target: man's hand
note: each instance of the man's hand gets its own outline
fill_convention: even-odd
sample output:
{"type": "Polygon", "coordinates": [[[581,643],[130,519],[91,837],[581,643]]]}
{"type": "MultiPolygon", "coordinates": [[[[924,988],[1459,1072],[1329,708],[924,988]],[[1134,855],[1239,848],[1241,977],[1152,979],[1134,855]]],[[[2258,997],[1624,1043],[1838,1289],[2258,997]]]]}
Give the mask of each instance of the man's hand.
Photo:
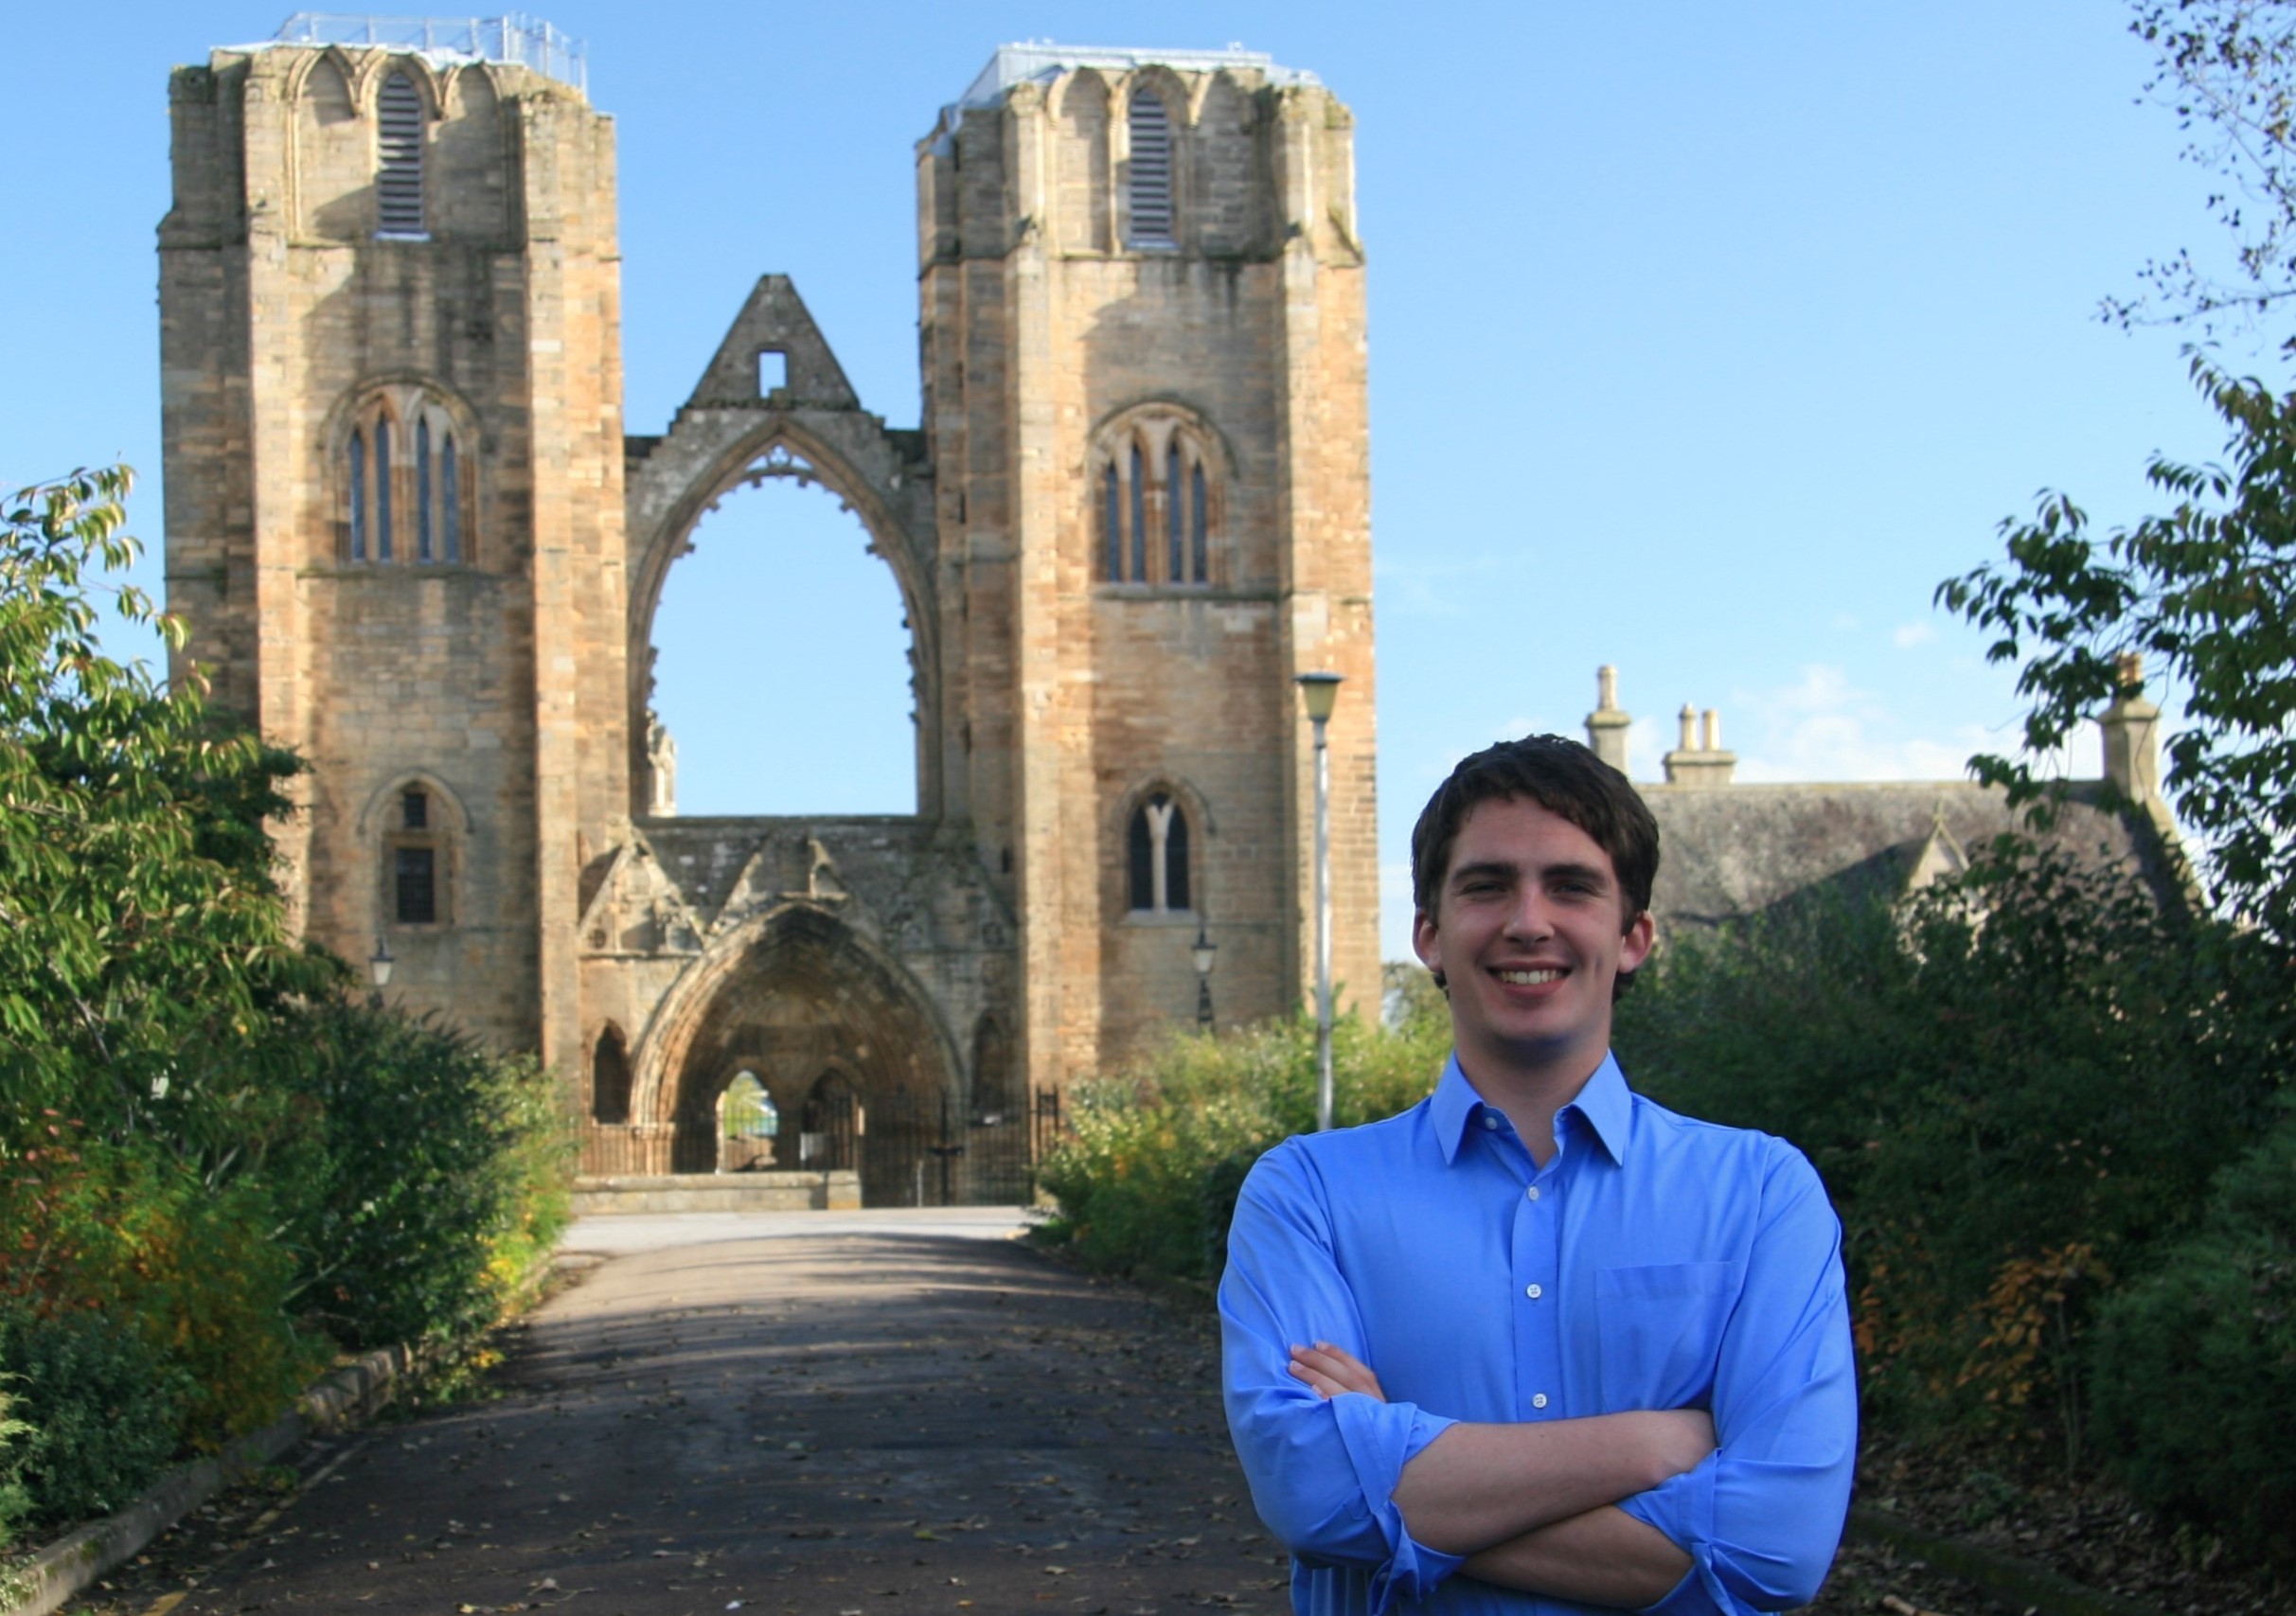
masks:
{"type": "Polygon", "coordinates": [[[1289,1372],[1326,1399],[1344,1392],[1362,1393],[1382,1402],[1386,1400],[1377,1375],[1365,1364],[1328,1341],[1316,1341],[1312,1346],[1291,1345],[1289,1372]]]}

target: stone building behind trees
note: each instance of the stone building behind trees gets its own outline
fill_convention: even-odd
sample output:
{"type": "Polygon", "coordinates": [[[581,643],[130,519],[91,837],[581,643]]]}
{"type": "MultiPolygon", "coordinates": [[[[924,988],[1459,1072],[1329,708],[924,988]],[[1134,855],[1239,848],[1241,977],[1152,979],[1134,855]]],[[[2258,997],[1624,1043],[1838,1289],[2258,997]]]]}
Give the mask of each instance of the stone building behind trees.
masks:
{"type": "MultiPolygon", "coordinates": [[[[1290,1010],[1310,982],[1313,755],[1292,677],[1327,669],[1347,679],[1330,731],[1336,977],[1372,1001],[1378,970],[1364,303],[1347,110],[1313,79],[1255,55],[1005,48],[916,148],[924,420],[902,430],[867,412],[787,278],[763,276],[663,434],[631,436],[623,424],[614,133],[559,35],[507,25],[410,25],[387,41],[306,20],[296,37],[219,51],[172,80],[174,198],[160,233],[169,595],[219,701],[311,761],[300,814],[277,828],[293,898],[308,934],[350,959],[392,956],[391,999],[557,1065],[598,1172],[851,1167],[870,1201],[1010,1199],[1025,1193],[1032,1120],[1076,1079],[1121,1062],[1196,1014],[1195,942],[1215,944],[1218,1019],[1230,1023],[1290,1010]],[[899,583],[911,638],[918,801],[909,816],[678,817],[667,739],[650,719],[653,618],[667,573],[716,499],[770,477],[825,486],[854,510],[899,583]]],[[[727,689],[727,701],[803,701],[803,692],[727,689]]]]}

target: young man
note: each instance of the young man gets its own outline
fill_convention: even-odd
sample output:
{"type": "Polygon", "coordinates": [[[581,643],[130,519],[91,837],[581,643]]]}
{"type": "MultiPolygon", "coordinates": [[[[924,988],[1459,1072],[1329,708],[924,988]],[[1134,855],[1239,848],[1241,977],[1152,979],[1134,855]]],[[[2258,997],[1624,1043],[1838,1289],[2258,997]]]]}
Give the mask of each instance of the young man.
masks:
{"type": "Polygon", "coordinates": [[[1293,1553],[1293,1608],[1306,1613],[1779,1610],[1813,1598],[1840,1539],[1855,1449],[1855,1394],[1838,1224],[1813,1168],[1781,1140],[1683,1119],[1629,1092],[1609,1049],[1612,1001],[1651,950],[1658,828],[1631,784],[1574,741],[1539,736],[1468,757],[1430,801],[1414,832],[1415,947],[1450,1000],[1455,1050],[1432,1097],[1397,1117],[1363,1128],[1289,1140],[1256,1163],[1239,1197],[1221,1290],[1228,1421],[1260,1516],[1293,1553]]]}

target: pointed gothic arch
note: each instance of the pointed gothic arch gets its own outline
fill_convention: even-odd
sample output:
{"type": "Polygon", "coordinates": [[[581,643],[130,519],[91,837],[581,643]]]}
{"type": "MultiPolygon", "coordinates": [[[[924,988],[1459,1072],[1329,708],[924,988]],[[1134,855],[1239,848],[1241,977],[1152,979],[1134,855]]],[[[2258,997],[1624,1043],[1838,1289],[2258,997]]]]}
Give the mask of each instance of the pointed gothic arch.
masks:
{"type": "Polygon", "coordinates": [[[860,522],[869,540],[869,551],[889,565],[899,593],[909,640],[910,681],[916,727],[918,812],[930,814],[937,803],[939,712],[937,623],[933,581],[885,492],[845,455],[785,409],[768,406],[754,413],[744,431],[716,451],[675,498],[664,519],[649,532],[632,532],[629,654],[633,804],[650,801],[652,766],[643,748],[653,682],[654,623],[670,568],[691,547],[695,529],[727,494],[776,478],[826,490],[860,522]]]}
{"type": "Polygon", "coordinates": [[[845,921],[814,904],[795,901],[756,915],[716,939],[665,997],[634,1053],[631,1119],[671,1134],[671,1171],[711,1171],[717,1160],[718,1101],[737,1059],[757,1071],[770,1090],[805,1094],[825,1073],[839,1072],[852,1084],[860,1120],[858,1156],[864,1204],[905,1204],[946,1124],[964,1101],[964,1063],[933,995],[906,968],[845,921]]]}

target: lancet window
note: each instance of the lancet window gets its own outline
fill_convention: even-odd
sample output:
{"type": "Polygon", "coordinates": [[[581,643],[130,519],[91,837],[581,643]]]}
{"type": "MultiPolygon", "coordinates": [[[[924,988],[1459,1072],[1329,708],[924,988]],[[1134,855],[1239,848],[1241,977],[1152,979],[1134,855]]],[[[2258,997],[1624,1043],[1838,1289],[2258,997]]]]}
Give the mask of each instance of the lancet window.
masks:
{"type": "Polygon", "coordinates": [[[1131,816],[1128,838],[1128,882],[1130,910],[1136,913],[1187,912],[1192,906],[1189,872],[1189,827],[1184,808],[1168,793],[1156,791],[1141,802],[1131,816]]]}
{"type": "Polygon", "coordinates": [[[1213,581],[1218,494],[1216,471],[1206,449],[1209,437],[1178,412],[1160,411],[1137,417],[1111,435],[1099,451],[1095,482],[1096,573],[1101,582],[1207,587],[1213,581]]]}
{"type": "Polygon", "coordinates": [[[340,451],[345,559],[357,563],[459,564],[469,559],[471,488],[465,433],[443,400],[415,384],[378,389],[355,410],[340,451]]]}

